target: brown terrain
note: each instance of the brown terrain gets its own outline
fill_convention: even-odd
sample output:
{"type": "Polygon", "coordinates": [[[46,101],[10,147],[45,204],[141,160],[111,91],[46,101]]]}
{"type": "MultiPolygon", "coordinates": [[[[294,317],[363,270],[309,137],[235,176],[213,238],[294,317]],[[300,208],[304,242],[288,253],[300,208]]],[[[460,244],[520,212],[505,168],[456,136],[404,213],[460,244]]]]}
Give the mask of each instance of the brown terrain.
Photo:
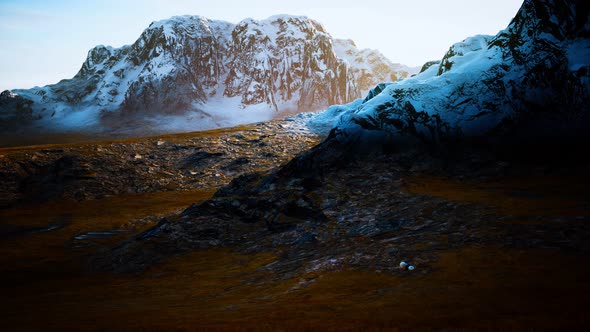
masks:
{"type": "Polygon", "coordinates": [[[459,160],[452,168],[416,152],[370,155],[344,161],[301,175],[302,156],[287,164],[293,157],[317,144],[321,138],[309,132],[301,121],[292,119],[212,131],[126,140],[0,148],[0,266],[2,302],[0,327],[3,331],[72,330],[134,330],[157,331],[226,330],[432,330],[584,330],[590,326],[590,223],[589,164],[551,165],[481,159],[459,160]],[[416,267],[411,271],[398,267],[403,260],[416,267]]]}

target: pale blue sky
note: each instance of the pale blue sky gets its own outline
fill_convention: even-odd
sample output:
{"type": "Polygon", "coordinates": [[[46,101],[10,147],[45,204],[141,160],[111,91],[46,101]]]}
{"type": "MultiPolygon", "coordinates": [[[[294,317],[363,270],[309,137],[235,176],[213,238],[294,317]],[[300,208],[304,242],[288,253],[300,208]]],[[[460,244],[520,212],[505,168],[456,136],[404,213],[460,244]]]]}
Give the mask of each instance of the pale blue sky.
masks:
{"type": "Polygon", "coordinates": [[[349,1],[291,0],[287,1],[265,0],[248,1],[244,0],[194,1],[182,0],[105,0],[97,1],[63,0],[0,0],[0,86],[0,90],[46,85],[75,75],[85,58],[89,49],[98,44],[110,45],[116,47],[133,43],[150,22],[178,15],[192,14],[236,23],[247,17],[263,19],[276,14],[289,14],[306,15],[321,22],[335,38],[352,38],[360,48],[377,48],[393,61],[411,65],[420,65],[429,60],[440,59],[451,44],[474,34],[494,34],[506,27],[522,4],[522,0],[475,1],[471,0],[415,0],[349,1]]]}

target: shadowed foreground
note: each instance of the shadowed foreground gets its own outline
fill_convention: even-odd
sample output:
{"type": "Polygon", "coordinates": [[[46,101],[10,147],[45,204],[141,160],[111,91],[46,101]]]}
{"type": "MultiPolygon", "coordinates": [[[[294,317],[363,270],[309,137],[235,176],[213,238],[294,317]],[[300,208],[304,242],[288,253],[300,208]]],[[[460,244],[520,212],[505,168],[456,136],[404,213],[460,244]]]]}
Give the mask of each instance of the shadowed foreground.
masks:
{"type": "MultiPolygon", "coordinates": [[[[98,199],[72,201],[66,196],[43,202],[26,201],[0,210],[0,258],[2,303],[0,327],[4,330],[156,330],[337,330],[359,330],[391,328],[526,330],[533,329],[582,329],[589,326],[587,304],[590,299],[590,276],[588,239],[589,197],[584,185],[589,179],[578,166],[576,172],[537,170],[537,174],[515,166],[511,172],[490,171],[494,176],[469,173],[467,178],[432,173],[432,169],[420,170],[420,161],[392,161],[384,157],[380,160],[359,160],[324,175],[323,184],[305,192],[312,201],[324,202],[326,221],[310,231],[327,244],[312,242],[280,242],[291,232],[263,233],[250,244],[248,237],[242,245],[224,245],[198,250],[183,250],[161,258],[137,273],[89,272],[88,263],[97,257],[113,257],[112,248],[124,249],[134,236],[154,226],[162,216],[173,220],[190,204],[211,198],[220,181],[200,182],[202,189],[183,187],[162,192],[109,195],[98,199]],[[389,215],[397,220],[413,220],[394,229],[385,229],[377,221],[389,215]],[[402,258],[417,266],[414,271],[401,271],[397,266],[402,258]],[[368,228],[356,228],[354,221],[364,221],[368,228]]],[[[150,239],[148,250],[168,248],[167,237],[150,239]]]]}

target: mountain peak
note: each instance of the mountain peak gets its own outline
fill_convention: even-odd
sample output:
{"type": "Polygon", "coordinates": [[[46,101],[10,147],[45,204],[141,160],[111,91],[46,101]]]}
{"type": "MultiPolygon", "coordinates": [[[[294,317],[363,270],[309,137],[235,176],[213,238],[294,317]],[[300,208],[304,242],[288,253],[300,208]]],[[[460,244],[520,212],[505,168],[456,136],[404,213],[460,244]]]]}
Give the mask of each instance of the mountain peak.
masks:
{"type": "MultiPolygon", "coordinates": [[[[282,14],[261,20],[245,19],[237,24],[209,19],[196,15],[175,16],[168,19],[152,22],[133,44],[117,48],[99,45],[89,51],[87,58],[74,78],[41,88],[15,91],[23,98],[30,101],[32,118],[39,119],[36,124],[60,130],[64,128],[78,129],[89,125],[109,131],[123,121],[137,127],[165,128],[169,131],[198,130],[266,120],[280,113],[320,110],[331,104],[340,104],[352,101],[383,79],[392,80],[407,76],[406,68],[395,65],[378,52],[360,51],[350,42],[345,54],[326,30],[320,23],[307,17],[282,14]]],[[[4,107],[0,111],[15,112],[4,107]]]]}
{"type": "Polygon", "coordinates": [[[153,29],[164,28],[178,26],[203,26],[207,27],[210,22],[208,18],[198,15],[177,15],[179,16],[174,16],[167,19],[160,20],[154,21],[150,24],[146,30],[153,29]]]}

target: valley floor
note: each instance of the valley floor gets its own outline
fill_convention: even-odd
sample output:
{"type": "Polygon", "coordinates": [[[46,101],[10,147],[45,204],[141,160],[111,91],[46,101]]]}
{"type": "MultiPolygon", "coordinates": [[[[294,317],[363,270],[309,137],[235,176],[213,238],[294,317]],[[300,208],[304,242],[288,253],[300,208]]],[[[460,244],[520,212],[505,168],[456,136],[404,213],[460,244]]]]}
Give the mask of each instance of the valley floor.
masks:
{"type": "MultiPolygon", "coordinates": [[[[253,224],[241,243],[216,245],[202,250],[186,250],[166,257],[133,273],[91,272],[87,264],[100,255],[126,259],[110,253],[140,240],[125,240],[150,228],[162,218],[177,219],[190,204],[210,199],[216,190],[241,174],[269,171],[320,141],[296,121],[275,122],[207,132],[121,141],[0,149],[0,169],[2,177],[0,220],[0,291],[3,295],[0,311],[0,327],[6,331],[65,330],[352,330],[406,329],[581,330],[590,326],[587,304],[590,297],[590,194],[585,187],[590,179],[583,164],[572,171],[501,163],[490,165],[488,174],[470,172],[460,176],[432,170],[395,155],[355,161],[322,175],[322,181],[304,192],[304,196],[320,208],[327,219],[320,224],[302,224],[293,229],[270,233],[253,224]],[[404,259],[417,267],[407,272],[397,266],[404,259]]],[[[215,223],[215,215],[198,215],[182,226],[191,231],[192,224],[215,223]]],[[[157,250],[181,243],[183,239],[165,238],[150,240],[157,250]]]]}

